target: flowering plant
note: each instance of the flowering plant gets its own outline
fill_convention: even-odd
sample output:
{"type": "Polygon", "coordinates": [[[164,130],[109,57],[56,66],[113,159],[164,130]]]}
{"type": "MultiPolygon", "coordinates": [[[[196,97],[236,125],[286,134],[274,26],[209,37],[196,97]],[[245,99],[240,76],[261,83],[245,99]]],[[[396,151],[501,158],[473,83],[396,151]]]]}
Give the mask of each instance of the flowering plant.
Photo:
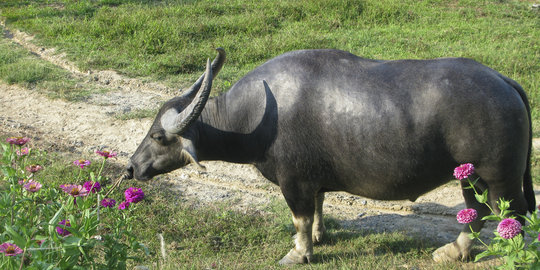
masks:
{"type": "Polygon", "coordinates": [[[45,158],[40,151],[26,151],[22,147],[29,142],[28,138],[12,137],[5,140],[8,144],[0,142],[1,149],[0,156],[0,244],[0,269],[126,269],[128,260],[140,260],[139,252],[143,251],[148,254],[146,248],[140,243],[132,232],[134,220],[132,213],[138,209],[135,205],[123,210],[115,209],[116,201],[111,197],[119,197],[125,194],[110,193],[109,198],[102,199],[110,179],[101,175],[105,162],[108,157],[104,158],[98,173],[94,174],[92,167],[86,168],[92,161],[83,158],[75,161],[78,173],[71,167],[73,178],[63,179],[60,185],[50,182],[54,180],[43,176],[44,166],[36,165],[36,160],[45,158]]]}
{"type": "Polygon", "coordinates": [[[88,160],[80,159],[81,160],[76,160],[72,163],[75,165],[81,168],[82,170],[85,167],[90,165],[92,163],[88,160]]]}
{"type": "MultiPolygon", "coordinates": [[[[472,163],[467,163],[455,168],[454,175],[457,179],[468,182],[468,188],[473,189],[477,201],[485,205],[491,210],[491,214],[482,218],[482,220],[494,220],[499,222],[497,228],[494,232],[495,236],[489,244],[484,243],[479,237],[481,233],[471,230],[470,238],[479,240],[487,249],[476,256],[475,262],[487,256],[501,256],[504,260],[504,264],[498,268],[506,269],[527,268],[531,269],[540,267],[540,220],[537,209],[532,213],[530,218],[526,216],[520,216],[525,220],[527,225],[523,226],[510,211],[510,203],[502,198],[496,203],[500,211],[497,215],[488,202],[488,189],[480,193],[476,190],[475,185],[479,178],[472,180],[468,177],[474,174],[474,167],[472,163]],[[533,239],[530,243],[526,243],[523,236],[522,231],[528,234],[533,239]]],[[[478,216],[475,209],[465,209],[458,212],[457,217],[458,222],[463,223],[469,223],[475,220],[478,216]]]]}
{"type": "Polygon", "coordinates": [[[132,203],[137,203],[144,199],[144,192],[139,188],[130,187],[124,193],[126,201],[132,203]]]}
{"type": "Polygon", "coordinates": [[[6,143],[7,141],[9,144],[21,146],[25,145],[30,139],[31,138],[23,137],[10,137],[6,139],[6,143]]]}

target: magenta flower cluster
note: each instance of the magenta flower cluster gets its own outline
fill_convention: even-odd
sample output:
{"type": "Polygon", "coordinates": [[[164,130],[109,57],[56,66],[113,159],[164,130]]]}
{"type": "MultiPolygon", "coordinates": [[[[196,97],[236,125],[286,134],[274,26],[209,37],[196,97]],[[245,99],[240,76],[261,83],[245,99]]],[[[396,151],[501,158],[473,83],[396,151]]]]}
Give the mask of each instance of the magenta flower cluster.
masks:
{"type": "Polygon", "coordinates": [[[43,169],[43,167],[42,166],[37,164],[32,164],[34,165],[30,165],[25,168],[26,170],[27,171],[31,173],[35,173],[43,169]]]}
{"type": "Polygon", "coordinates": [[[88,181],[83,184],[83,188],[87,190],[92,193],[95,193],[100,191],[101,190],[101,186],[99,182],[96,182],[88,181]]]}
{"type": "Polygon", "coordinates": [[[144,192],[139,188],[131,187],[127,189],[126,189],[124,193],[125,201],[119,204],[118,209],[124,210],[129,208],[129,206],[133,203],[137,203],[143,200],[144,198],[144,192]]]}
{"type": "Polygon", "coordinates": [[[31,138],[23,137],[10,137],[6,139],[6,142],[10,144],[15,145],[21,146],[26,144],[30,139],[31,138]]]}
{"type": "Polygon", "coordinates": [[[123,202],[119,204],[118,209],[123,210],[128,209],[130,205],[130,202],[124,201],[123,202]]]}
{"type": "Polygon", "coordinates": [[[466,224],[471,222],[475,220],[478,216],[478,214],[476,210],[471,208],[472,209],[466,209],[460,210],[457,214],[457,221],[462,224],[466,224]]]}
{"type": "Polygon", "coordinates": [[[101,151],[97,150],[96,153],[101,156],[102,156],[106,159],[109,158],[118,156],[116,152],[110,152],[105,150],[101,151]]]}
{"type": "Polygon", "coordinates": [[[16,151],[17,156],[25,156],[29,154],[30,153],[30,149],[27,147],[23,147],[25,148],[21,148],[21,149],[16,151]]]}
{"type": "Polygon", "coordinates": [[[23,253],[23,250],[16,245],[15,244],[7,243],[7,242],[0,245],[0,253],[4,253],[5,256],[14,256],[23,253]]]}
{"type": "Polygon", "coordinates": [[[116,205],[116,201],[114,199],[110,198],[104,198],[100,203],[102,207],[111,208],[115,206],[116,205]]]}
{"type": "Polygon", "coordinates": [[[139,188],[129,187],[131,188],[126,189],[124,194],[125,196],[126,201],[132,203],[136,203],[144,199],[144,192],[139,188]]]}
{"type": "MultiPolygon", "coordinates": [[[[63,228],[64,227],[56,227],[56,229],[57,233],[61,236],[66,236],[71,234],[68,230],[63,228]]],[[[71,227],[71,224],[69,220],[63,220],[59,222],[59,225],[64,225],[66,227],[71,227]]]]}
{"type": "Polygon", "coordinates": [[[42,184],[36,181],[30,180],[25,184],[23,185],[24,189],[28,191],[28,192],[32,192],[32,193],[36,192],[40,190],[42,186],[42,184]]]}
{"type": "Polygon", "coordinates": [[[92,163],[88,160],[80,159],[82,160],[76,160],[72,163],[75,165],[81,168],[82,169],[87,166],[91,164],[92,163]]]}
{"type": "Polygon", "coordinates": [[[60,185],[60,188],[66,193],[74,197],[83,197],[88,195],[89,191],[81,185],[67,184],[65,185],[60,185]]]}
{"type": "Polygon", "coordinates": [[[474,173],[475,168],[474,168],[473,164],[469,163],[465,163],[467,164],[462,164],[454,169],[454,177],[459,180],[462,180],[467,178],[474,173]]]}
{"type": "Polygon", "coordinates": [[[507,239],[511,239],[518,235],[521,231],[522,230],[522,226],[520,222],[516,220],[511,218],[507,218],[507,219],[502,220],[497,227],[497,231],[501,237],[507,239]]]}

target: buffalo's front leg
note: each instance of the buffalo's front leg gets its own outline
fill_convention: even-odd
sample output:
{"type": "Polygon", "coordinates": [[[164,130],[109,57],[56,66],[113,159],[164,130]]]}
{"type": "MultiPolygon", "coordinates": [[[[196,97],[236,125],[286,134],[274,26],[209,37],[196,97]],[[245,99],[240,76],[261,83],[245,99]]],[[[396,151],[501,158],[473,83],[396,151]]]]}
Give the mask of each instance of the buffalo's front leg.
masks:
{"type": "Polygon", "coordinates": [[[293,221],[296,231],[295,247],[278,262],[281,264],[290,264],[309,263],[313,257],[313,251],[312,230],[314,221],[315,203],[316,192],[305,185],[298,185],[298,182],[290,181],[288,182],[280,182],[280,187],[289,207],[292,212],[293,221]]]}
{"type": "Polygon", "coordinates": [[[313,219],[306,217],[295,217],[293,213],[293,222],[297,232],[295,242],[295,247],[289,251],[289,253],[282,258],[279,262],[281,265],[293,264],[310,263],[312,259],[313,255],[312,229],[313,219]]]}

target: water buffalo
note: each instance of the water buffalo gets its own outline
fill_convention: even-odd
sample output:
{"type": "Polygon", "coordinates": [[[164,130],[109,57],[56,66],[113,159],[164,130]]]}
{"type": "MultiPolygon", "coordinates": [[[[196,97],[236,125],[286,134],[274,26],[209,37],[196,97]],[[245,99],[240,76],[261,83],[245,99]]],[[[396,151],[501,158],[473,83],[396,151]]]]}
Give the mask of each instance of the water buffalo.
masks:
{"type": "MultiPolygon", "coordinates": [[[[266,178],[279,186],[291,211],[297,234],[294,247],[279,263],[286,264],[310,262],[313,257],[313,244],[320,241],[325,229],[322,219],[324,192],[341,191],[379,200],[411,200],[453,179],[452,170],[460,164],[470,162],[476,166],[477,186],[480,190],[489,189],[489,201],[494,208],[499,197],[511,201],[511,209],[522,215],[535,208],[530,169],[532,130],[529,104],[525,92],[516,82],[473,60],[461,58],[385,61],[365,59],[340,50],[304,50],[289,52],[270,60],[247,74],[222,95],[209,99],[213,76],[220,72],[226,53],[218,48],[218,55],[211,65],[207,63],[206,71],[188,91],[164,103],[147,135],[131,158],[127,170],[128,177],[143,180],[204,160],[221,160],[229,162],[254,164],[266,178]]],[[[463,259],[469,256],[471,241],[467,236],[470,227],[466,226],[455,241],[434,251],[434,259],[438,261],[463,259]]],[[[471,189],[462,189],[467,207],[477,209],[481,218],[490,210],[475,200],[471,189]]],[[[479,232],[484,222],[479,218],[470,225],[479,232]]]]}

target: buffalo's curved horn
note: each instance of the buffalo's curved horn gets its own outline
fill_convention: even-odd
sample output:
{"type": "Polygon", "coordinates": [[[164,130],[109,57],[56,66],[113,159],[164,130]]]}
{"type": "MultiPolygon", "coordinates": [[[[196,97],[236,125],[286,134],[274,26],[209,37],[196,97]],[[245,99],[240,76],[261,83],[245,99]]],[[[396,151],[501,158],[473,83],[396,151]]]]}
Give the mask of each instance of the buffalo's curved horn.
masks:
{"type": "MultiPolygon", "coordinates": [[[[175,134],[182,134],[200,115],[209,97],[211,89],[213,76],[210,61],[208,58],[206,66],[206,71],[204,77],[204,88],[200,91],[198,93],[195,98],[181,113],[177,114],[171,124],[163,127],[167,132],[175,134]]],[[[198,88],[201,88],[200,84],[198,88]]]]}
{"type": "MultiPolygon", "coordinates": [[[[226,58],[226,54],[224,49],[220,47],[216,49],[218,53],[216,57],[212,62],[212,71],[213,77],[217,76],[217,75],[220,71],[223,65],[226,58]]],[[[206,74],[202,74],[198,79],[189,89],[184,92],[183,97],[193,99],[201,86],[204,78],[206,74]]]]}

